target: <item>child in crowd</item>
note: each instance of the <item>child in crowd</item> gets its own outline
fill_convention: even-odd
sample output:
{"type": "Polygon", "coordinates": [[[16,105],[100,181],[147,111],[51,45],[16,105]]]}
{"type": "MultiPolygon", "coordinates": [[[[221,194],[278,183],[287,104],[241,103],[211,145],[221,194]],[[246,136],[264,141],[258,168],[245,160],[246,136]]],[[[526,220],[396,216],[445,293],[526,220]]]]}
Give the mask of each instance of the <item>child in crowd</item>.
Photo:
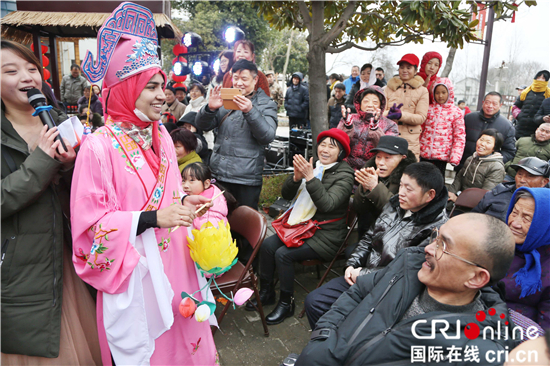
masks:
{"type": "Polygon", "coordinates": [[[430,104],[428,111],[427,118],[422,127],[422,132],[420,138],[420,152],[421,160],[430,162],[437,166],[444,176],[447,163],[457,166],[461,160],[465,144],[465,129],[464,116],[462,112],[454,103],[454,92],[452,82],[447,78],[438,78],[438,80],[433,86],[434,101],[430,104]]]}
{"type": "MultiPolygon", "coordinates": [[[[182,187],[184,192],[189,195],[201,195],[209,199],[216,197],[219,193],[225,189],[212,178],[212,174],[210,168],[206,165],[202,163],[192,163],[184,168],[182,172],[182,187]]],[[[235,198],[226,190],[224,194],[214,199],[212,207],[202,216],[196,218],[193,222],[194,229],[200,229],[203,224],[209,221],[214,225],[218,227],[218,222],[222,220],[227,221],[227,217],[237,208],[238,204],[235,198]]]]}

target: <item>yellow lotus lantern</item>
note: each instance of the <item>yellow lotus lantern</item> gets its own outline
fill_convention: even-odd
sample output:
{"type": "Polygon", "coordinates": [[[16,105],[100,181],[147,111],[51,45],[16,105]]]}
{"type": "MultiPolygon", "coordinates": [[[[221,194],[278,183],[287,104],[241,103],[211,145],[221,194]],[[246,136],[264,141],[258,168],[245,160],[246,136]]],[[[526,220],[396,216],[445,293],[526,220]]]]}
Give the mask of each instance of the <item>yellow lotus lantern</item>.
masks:
{"type": "MultiPolygon", "coordinates": [[[[238,250],[236,245],[236,241],[232,239],[230,231],[230,225],[221,220],[217,229],[211,222],[207,222],[201,226],[200,230],[191,230],[195,239],[188,238],[188,246],[190,250],[190,255],[197,267],[205,277],[209,277],[207,283],[200,289],[191,294],[184,292],[181,293],[182,300],[179,307],[181,315],[187,318],[194,314],[197,321],[202,322],[206,320],[214,313],[216,306],[215,302],[211,302],[206,299],[200,303],[194,296],[196,293],[211,285],[212,281],[218,288],[215,278],[226,272],[236,263],[238,250]]],[[[253,291],[247,288],[240,288],[236,294],[231,293],[231,299],[220,291],[220,293],[223,297],[237,305],[242,305],[249,299],[253,291]]]]}
{"type": "Polygon", "coordinates": [[[235,240],[232,239],[230,231],[230,224],[220,220],[218,229],[211,222],[207,222],[201,226],[200,230],[191,230],[195,239],[188,238],[188,245],[191,257],[202,272],[208,277],[213,275],[218,276],[229,270],[236,262],[236,258],[238,251],[235,240]]]}

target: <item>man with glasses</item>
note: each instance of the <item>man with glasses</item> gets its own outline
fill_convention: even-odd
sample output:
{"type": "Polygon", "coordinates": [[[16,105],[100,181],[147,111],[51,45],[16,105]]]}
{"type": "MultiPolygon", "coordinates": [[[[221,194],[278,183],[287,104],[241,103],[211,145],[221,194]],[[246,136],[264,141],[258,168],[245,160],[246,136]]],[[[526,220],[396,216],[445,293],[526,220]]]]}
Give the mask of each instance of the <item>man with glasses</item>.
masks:
{"type": "MultiPolygon", "coordinates": [[[[343,294],[328,312],[319,321],[311,336],[311,340],[297,360],[296,365],[317,365],[434,364],[487,364],[497,360],[493,356],[506,349],[511,349],[517,344],[512,338],[512,326],[507,306],[498,293],[490,287],[505,276],[514,256],[514,237],[505,223],[491,216],[471,212],[452,218],[439,229],[433,231],[430,244],[423,248],[415,247],[402,249],[393,261],[383,269],[358,278],[356,284],[343,294]],[[509,336],[483,336],[498,331],[509,336]],[[477,361],[472,356],[477,353],[477,361]]],[[[505,360],[503,355],[498,364],[505,360]]]]}
{"type": "Polygon", "coordinates": [[[327,312],[340,295],[347,290],[356,282],[358,277],[363,276],[390,263],[401,248],[427,245],[432,229],[440,226],[448,220],[445,211],[448,195],[442,174],[436,166],[428,162],[412,163],[404,169],[400,182],[399,193],[391,197],[374,223],[360,240],[347,262],[344,276],[332,280],[323,286],[311,292],[307,297],[305,303],[306,311],[312,330],[320,317],[327,312]]]}
{"type": "Polygon", "coordinates": [[[495,129],[504,136],[504,142],[500,151],[503,156],[503,163],[513,159],[516,151],[515,144],[515,129],[507,119],[500,115],[500,109],[502,105],[502,96],[497,92],[490,92],[485,96],[481,111],[473,112],[466,115],[465,118],[466,140],[465,147],[461,162],[454,170],[458,172],[461,168],[468,157],[472,156],[475,151],[476,143],[482,131],[491,128],[495,129]]]}

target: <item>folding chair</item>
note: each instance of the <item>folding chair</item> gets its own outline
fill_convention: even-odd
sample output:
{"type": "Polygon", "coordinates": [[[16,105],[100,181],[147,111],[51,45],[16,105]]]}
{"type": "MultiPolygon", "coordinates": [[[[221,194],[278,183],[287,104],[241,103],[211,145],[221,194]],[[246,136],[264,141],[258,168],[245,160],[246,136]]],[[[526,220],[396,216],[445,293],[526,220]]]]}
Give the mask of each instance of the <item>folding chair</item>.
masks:
{"type": "Polygon", "coordinates": [[[485,194],[488,190],[477,188],[470,188],[463,191],[458,197],[454,204],[449,217],[451,217],[461,214],[459,213],[464,213],[468,212],[476,206],[481,200],[485,194]],[[460,212],[455,214],[455,208],[456,210],[458,205],[458,211],[460,212]]]}
{"type": "MultiPolygon", "coordinates": [[[[265,217],[255,210],[247,206],[240,206],[229,216],[228,221],[232,230],[245,237],[253,248],[252,255],[245,266],[239,261],[227,272],[220,277],[216,279],[218,289],[213,283],[210,288],[214,295],[219,294],[218,288],[225,293],[232,291],[234,295],[241,287],[249,287],[253,289],[258,304],[256,309],[259,311],[263,326],[265,337],[269,336],[269,333],[259,294],[257,287],[257,279],[252,268],[252,263],[258,253],[267,231],[267,223],[265,217]]],[[[218,318],[218,325],[220,325],[232,302],[227,302],[218,318]]],[[[215,334],[217,328],[213,328],[213,334],[215,334]]]]}
{"type": "MultiPolygon", "coordinates": [[[[357,222],[357,215],[353,207],[353,198],[350,198],[350,200],[347,217],[347,221],[348,231],[345,238],[334,257],[328,266],[324,262],[320,260],[306,260],[299,263],[305,266],[311,266],[315,265],[317,268],[317,276],[319,279],[319,266],[323,265],[326,269],[324,273],[316,287],[316,289],[320,287],[324,282],[330,272],[334,273],[337,277],[338,276],[342,275],[332,269],[335,262],[340,259],[344,259],[344,252],[347,246],[349,238],[357,222]]],[[[311,292],[295,278],[295,282],[308,293],[311,292]]],[[[299,319],[303,317],[305,313],[305,305],[299,315],[299,319]]]]}

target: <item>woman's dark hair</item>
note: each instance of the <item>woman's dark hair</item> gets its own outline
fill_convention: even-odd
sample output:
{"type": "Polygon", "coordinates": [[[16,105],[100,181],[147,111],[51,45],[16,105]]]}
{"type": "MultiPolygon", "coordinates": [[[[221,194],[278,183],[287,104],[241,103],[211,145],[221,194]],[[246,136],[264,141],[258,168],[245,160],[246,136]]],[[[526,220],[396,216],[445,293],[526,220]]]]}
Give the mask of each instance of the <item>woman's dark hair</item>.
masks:
{"type": "Polygon", "coordinates": [[[361,93],[360,98],[359,100],[362,101],[365,96],[369,94],[372,94],[378,97],[380,103],[382,106],[382,102],[381,95],[373,89],[369,88],[368,88],[363,92],[361,93]]]}
{"type": "Polygon", "coordinates": [[[373,64],[367,63],[365,64],[361,67],[360,73],[361,72],[365,70],[365,69],[370,68],[372,72],[373,66],[371,65],[373,64]]]}
{"type": "Polygon", "coordinates": [[[546,70],[542,70],[536,73],[535,78],[536,79],[541,76],[544,76],[545,80],[548,81],[550,80],[550,72],[546,70]]]}
{"type": "Polygon", "coordinates": [[[194,83],[189,87],[189,91],[190,91],[195,87],[197,87],[203,96],[207,95],[206,94],[206,90],[202,84],[198,83],[194,83]]]}
{"type": "Polygon", "coordinates": [[[46,82],[42,81],[42,89],[41,87],[42,92],[46,98],[49,105],[50,105],[57,109],[61,109],[54,94],[51,88],[46,82]]]}
{"type": "Polygon", "coordinates": [[[320,139],[317,145],[318,147],[325,139],[329,138],[330,139],[330,143],[338,147],[339,151],[337,159],[338,162],[341,162],[344,158],[345,152],[343,147],[341,143],[334,138],[329,136],[324,136],[324,137],[320,139]]]}
{"type": "Polygon", "coordinates": [[[333,73],[328,77],[333,79],[335,80],[342,81],[342,77],[338,74],[337,73],[333,73]]]}
{"type": "Polygon", "coordinates": [[[190,152],[195,150],[198,144],[197,139],[193,132],[183,128],[177,128],[170,133],[174,144],[178,142],[182,144],[186,151],[190,152]]]}
{"type": "Polygon", "coordinates": [[[212,184],[219,188],[221,191],[225,191],[224,196],[226,200],[228,209],[228,215],[230,215],[239,205],[237,201],[234,196],[230,193],[220,184],[216,182],[217,181],[212,182],[212,174],[210,168],[206,164],[197,162],[188,165],[184,168],[182,172],[182,176],[184,179],[187,177],[204,182],[207,180],[210,180],[212,184]]]}
{"type": "Polygon", "coordinates": [[[487,129],[483,131],[482,131],[480,135],[480,137],[484,135],[491,136],[495,139],[494,150],[492,151],[496,152],[500,151],[504,141],[503,135],[495,129],[487,129]]]}
{"type": "Polygon", "coordinates": [[[226,73],[231,70],[232,67],[235,61],[234,60],[234,51],[232,50],[223,50],[219,55],[218,57],[221,63],[221,58],[224,57],[228,59],[228,63],[227,67],[226,72],[221,72],[221,66],[219,71],[220,71],[216,77],[216,83],[221,84],[226,73]]]}

